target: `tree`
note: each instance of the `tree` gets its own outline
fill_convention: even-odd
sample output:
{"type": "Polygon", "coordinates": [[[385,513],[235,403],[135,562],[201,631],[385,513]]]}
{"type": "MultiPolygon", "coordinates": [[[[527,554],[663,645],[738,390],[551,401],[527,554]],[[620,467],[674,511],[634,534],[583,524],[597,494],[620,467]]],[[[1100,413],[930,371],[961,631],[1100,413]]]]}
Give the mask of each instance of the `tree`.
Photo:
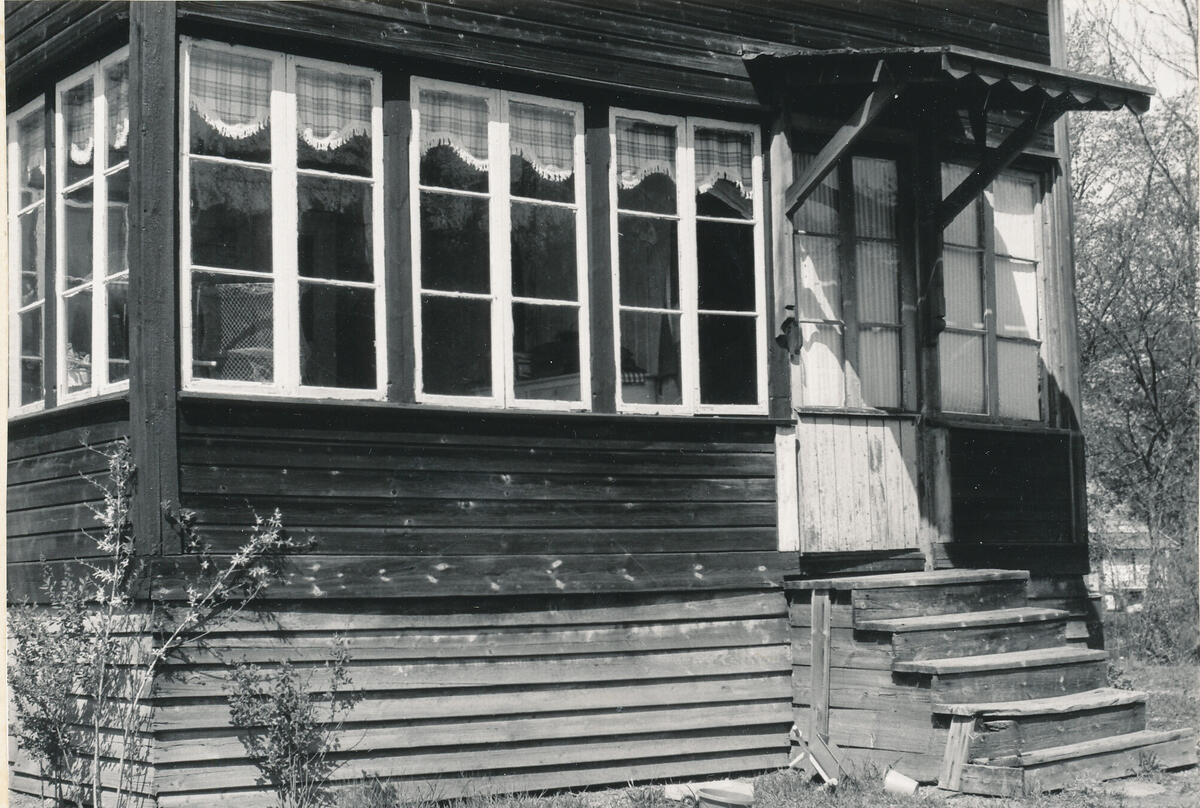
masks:
{"type": "MultiPolygon", "coordinates": [[[[1081,0],[1070,17],[1068,49],[1072,68],[1159,87],[1160,92],[1146,115],[1077,115],[1072,118],[1072,170],[1084,415],[1093,520],[1121,510],[1142,525],[1149,538],[1149,575],[1144,606],[1133,627],[1133,640],[1150,658],[1175,659],[1195,649],[1197,510],[1197,273],[1197,34],[1195,0],[1081,0]]],[[[1106,550],[1099,536],[1095,549],[1102,555],[1106,550]]]]}

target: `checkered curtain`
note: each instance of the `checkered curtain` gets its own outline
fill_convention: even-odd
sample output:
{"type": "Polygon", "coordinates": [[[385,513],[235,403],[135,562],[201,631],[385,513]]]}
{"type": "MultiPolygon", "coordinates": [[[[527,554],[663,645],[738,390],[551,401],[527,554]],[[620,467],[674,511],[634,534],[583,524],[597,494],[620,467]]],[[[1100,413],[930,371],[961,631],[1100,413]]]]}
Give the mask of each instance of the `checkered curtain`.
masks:
{"type": "Polygon", "coordinates": [[[322,151],[339,148],[353,137],[370,133],[372,103],[371,82],[364,77],[298,67],[296,72],[297,80],[297,123],[299,136],[310,147],[322,151]]]}
{"type": "Polygon", "coordinates": [[[618,119],[616,138],[618,180],[622,188],[630,189],[635,187],[652,174],[661,173],[674,179],[676,141],[674,128],[632,120],[618,119]]]}
{"type": "Polygon", "coordinates": [[[510,152],[528,161],[539,175],[547,180],[564,181],[574,174],[574,143],[575,127],[574,114],[567,110],[515,102],[510,105],[509,128],[510,152]]]}
{"type": "Polygon", "coordinates": [[[107,106],[108,143],[110,148],[118,150],[126,149],[129,131],[128,66],[123,62],[106,70],[105,95],[107,106]]]}
{"type": "Polygon", "coordinates": [[[712,189],[718,180],[724,179],[736,185],[744,197],[752,198],[754,185],[752,167],[751,137],[749,133],[702,129],[696,129],[694,145],[697,193],[702,194],[712,189]]]}
{"type": "Polygon", "coordinates": [[[461,159],[478,170],[487,171],[489,167],[488,154],[488,107],[486,99],[447,91],[421,90],[419,100],[421,150],[422,154],[438,146],[450,146],[461,159]]]}
{"type": "Polygon", "coordinates": [[[236,140],[248,138],[262,130],[269,122],[270,110],[271,64],[265,61],[228,52],[194,48],[191,55],[190,78],[190,105],[209,125],[224,137],[236,140]]]}
{"type": "Polygon", "coordinates": [[[63,110],[68,146],[69,159],[77,165],[88,165],[93,157],[94,135],[93,82],[90,80],[66,92],[63,102],[63,110]]]}

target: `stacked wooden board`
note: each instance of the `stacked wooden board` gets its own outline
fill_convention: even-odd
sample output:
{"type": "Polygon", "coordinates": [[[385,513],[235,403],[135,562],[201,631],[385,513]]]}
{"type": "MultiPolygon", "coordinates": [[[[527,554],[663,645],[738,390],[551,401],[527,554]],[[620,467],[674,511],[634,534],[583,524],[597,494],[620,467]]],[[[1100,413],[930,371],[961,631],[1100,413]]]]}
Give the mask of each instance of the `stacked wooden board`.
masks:
{"type": "Polygon", "coordinates": [[[799,728],[839,745],[851,765],[871,764],[881,770],[890,767],[919,780],[970,793],[1006,795],[1059,788],[1079,779],[1108,779],[1129,775],[1148,765],[1171,768],[1196,764],[1196,734],[1190,729],[1161,732],[1146,731],[1144,693],[1106,688],[1106,653],[1067,640],[1068,612],[1028,604],[1028,572],[1007,570],[944,570],[940,571],[798,581],[789,584],[793,630],[794,715],[799,728]]]}

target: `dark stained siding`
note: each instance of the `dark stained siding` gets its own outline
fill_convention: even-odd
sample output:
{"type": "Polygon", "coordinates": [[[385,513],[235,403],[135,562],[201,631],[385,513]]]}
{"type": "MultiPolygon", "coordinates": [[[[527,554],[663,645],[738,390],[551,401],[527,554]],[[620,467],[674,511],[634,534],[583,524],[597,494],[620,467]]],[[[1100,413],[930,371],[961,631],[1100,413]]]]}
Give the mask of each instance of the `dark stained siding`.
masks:
{"type": "Polygon", "coordinates": [[[93,541],[82,533],[99,525],[91,509],[102,502],[103,493],[96,483],[105,484],[106,459],[100,453],[112,447],[114,441],[129,434],[128,407],[124,399],[73,406],[63,410],[28,416],[10,423],[7,465],[7,545],[10,595],[18,597],[25,583],[40,581],[38,559],[57,560],[98,555],[93,541]]]}
{"type": "MultiPolygon", "coordinates": [[[[498,594],[756,586],[778,582],[773,424],[764,420],[668,419],[485,413],[451,413],[385,406],[212,401],[190,397],[183,402],[180,432],[181,496],[216,552],[233,551],[244,539],[253,514],[279,509],[294,538],[315,544],[289,563],[296,576],[277,596],[422,594],[498,594]]],[[[176,575],[168,570],[166,587],[176,575]]]]}
{"type": "Polygon", "coordinates": [[[872,0],[854,3],[843,0],[759,0],[753,3],[687,1],[677,2],[554,0],[502,4],[485,0],[394,3],[327,0],[323,2],[263,3],[181,2],[182,19],[235,26],[244,31],[286,32],[305,39],[337,45],[350,44],[467,69],[494,68],[535,78],[723,104],[756,105],[742,60],[743,53],[780,47],[822,49],[850,47],[954,44],[1042,62],[1049,62],[1048,24],[1044,2],[977,3],[966,0],[872,0]]]}
{"type": "Polygon", "coordinates": [[[10,105],[25,103],[27,93],[23,88],[31,81],[50,81],[60,79],[102,54],[115,48],[127,37],[128,2],[79,2],[75,0],[48,0],[47,2],[5,3],[5,20],[6,79],[10,105]]]}

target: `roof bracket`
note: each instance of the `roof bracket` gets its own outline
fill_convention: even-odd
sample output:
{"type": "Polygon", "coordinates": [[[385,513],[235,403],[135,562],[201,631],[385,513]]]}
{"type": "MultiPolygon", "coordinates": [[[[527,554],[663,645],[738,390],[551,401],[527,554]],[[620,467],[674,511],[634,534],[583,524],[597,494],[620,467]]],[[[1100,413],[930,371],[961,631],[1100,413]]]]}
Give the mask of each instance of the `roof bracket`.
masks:
{"type": "Polygon", "coordinates": [[[875,70],[875,80],[863,101],[846,122],[831,137],[804,173],[786,190],[784,202],[785,214],[790,218],[849,149],[877,117],[887,109],[903,89],[904,85],[891,76],[884,63],[881,59],[875,70]]]}

